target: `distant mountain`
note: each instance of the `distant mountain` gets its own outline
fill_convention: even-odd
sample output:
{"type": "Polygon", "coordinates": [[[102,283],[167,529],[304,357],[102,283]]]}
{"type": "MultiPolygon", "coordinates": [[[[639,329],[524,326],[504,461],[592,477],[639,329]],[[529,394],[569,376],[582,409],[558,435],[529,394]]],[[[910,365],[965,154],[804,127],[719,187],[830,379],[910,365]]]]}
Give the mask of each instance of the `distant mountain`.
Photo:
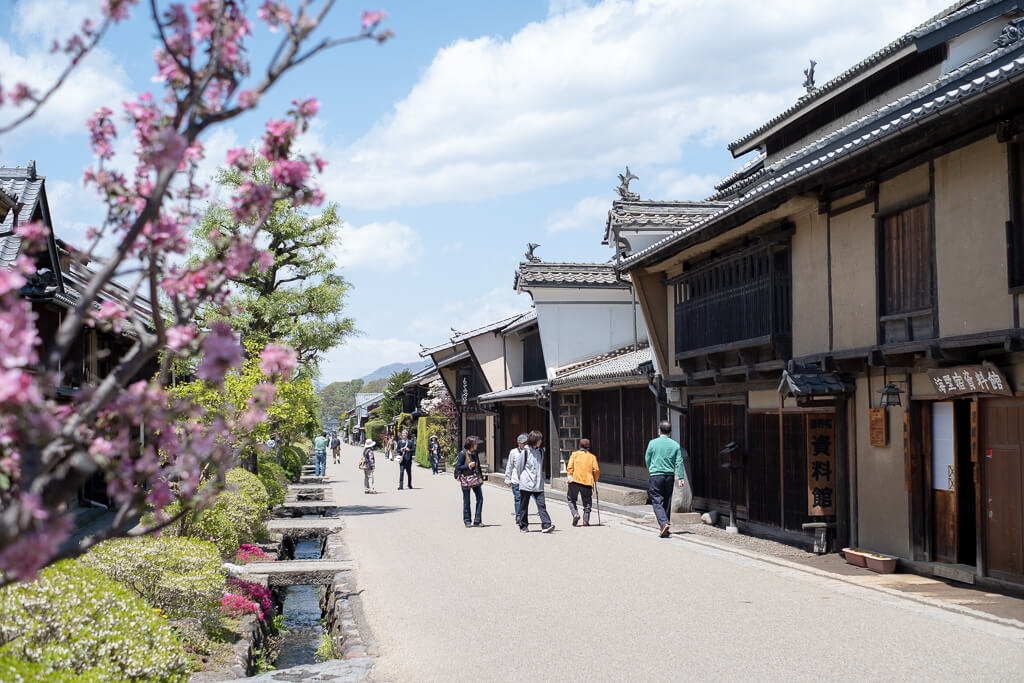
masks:
{"type": "Polygon", "coordinates": [[[364,382],[370,382],[374,380],[389,378],[393,373],[408,370],[412,373],[415,374],[426,367],[432,362],[420,360],[415,362],[407,363],[392,363],[379,368],[362,378],[364,382]]]}

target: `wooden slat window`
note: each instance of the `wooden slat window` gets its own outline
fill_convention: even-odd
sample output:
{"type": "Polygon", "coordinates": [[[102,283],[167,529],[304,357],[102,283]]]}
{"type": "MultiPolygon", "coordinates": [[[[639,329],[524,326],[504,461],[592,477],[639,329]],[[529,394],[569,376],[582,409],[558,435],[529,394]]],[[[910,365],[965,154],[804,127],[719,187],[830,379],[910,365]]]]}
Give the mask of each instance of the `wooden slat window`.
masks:
{"type": "Polygon", "coordinates": [[[882,218],[881,226],[882,272],[881,293],[881,315],[882,343],[892,343],[933,338],[934,273],[932,255],[931,204],[926,202],[882,218]]]}

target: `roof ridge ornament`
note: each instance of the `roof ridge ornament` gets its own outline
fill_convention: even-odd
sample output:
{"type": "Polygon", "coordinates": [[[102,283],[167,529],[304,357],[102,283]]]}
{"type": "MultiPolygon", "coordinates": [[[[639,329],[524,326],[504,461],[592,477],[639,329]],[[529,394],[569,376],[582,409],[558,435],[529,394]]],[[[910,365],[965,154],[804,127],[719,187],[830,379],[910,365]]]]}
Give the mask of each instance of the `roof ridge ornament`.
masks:
{"type": "Polygon", "coordinates": [[[640,198],[638,193],[630,192],[629,185],[632,180],[639,180],[639,178],[630,172],[628,165],[625,168],[625,174],[617,174],[621,184],[615,190],[619,195],[622,200],[629,201],[638,201],[640,198]]]}
{"type": "Polygon", "coordinates": [[[805,79],[802,85],[806,90],[806,95],[810,95],[817,89],[815,83],[815,68],[817,64],[816,60],[811,59],[809,68],[802,71],[804,73],[805,79]]]}
{"type": "Polygon", "coordinates": [[[541,262],[541,258],[535,255],[534,252],[541,244],[529,242],[527,246],[527,250],[524,255],[528,263],[537,263],[541,262]]]}
{"type": "Polygon", "coordinates": [[[1024,36],[1024,16],[1010,21],[1003,29],[1001,33],[993,42],[999,47],[1007,47],[1021,40],[1024,36]]]}

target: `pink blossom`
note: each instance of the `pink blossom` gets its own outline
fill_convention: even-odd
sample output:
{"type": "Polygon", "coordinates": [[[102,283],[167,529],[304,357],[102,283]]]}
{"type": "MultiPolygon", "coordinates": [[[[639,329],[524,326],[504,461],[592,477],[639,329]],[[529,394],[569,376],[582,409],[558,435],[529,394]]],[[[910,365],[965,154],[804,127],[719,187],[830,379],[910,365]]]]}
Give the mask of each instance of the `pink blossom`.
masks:
{"type": "Polygon", "coordinates": [[[287,379],[295,368],[297,361],[297,356],[294,350],[286,346],[275,344],[269,344],[261,351],[261,360],[260,367],[262,372],[268,376],[280,375],[284,378],[287,379]]]}
{"type": "Polygon", "coordinates": [[[292,103],[296,108],[297,113],[301,116],[306,118],[310,118],[316,115],[319,111],[320,105],[316,98],[308,98],[300,102],[299,100],[293,100],[292,103]]]}
{"type": "Polygon", "coordinates": [[[255,107],[258,101],[258,95],[250,90],[244,90],[239,93],[238,98],[239,104],[242,108],[249,109],[255,107]]]}
{"type": "Polygon", "coordinates": [[[266,272],[274,262],[274,255],[267,251],[261,251],[257,256],[257,267],[260,273],[266,272]]]}
{"type": "Polygon", "coordinates": [[[293,187],[298,187],[302,185],[308,176],[309,170],[306,164],[300,161],[291,161],[283,159],[274,163],[270,171],[271,176],[277,183],[293,187]]]}
{"type": "Polygon", "coordinates": [[[158,169],[169,167],[177,167],[184,157],[187,146],[185,139],[173,128],[167,127],[159,131],[152,140],[151,150],[148,154],[149,161],[158,169]]]}
{"type": "Polygon", "coordinates": [[[225,160],[228,165],[237,167],[242,170],[246,170],[252,166],[252,155],[244,148],[234,148],[229,150],[226,154],[225,160]]]}
{"type": "Polygon", "coordinates": [[[382,10],[368,10],[363,12],[362,17],[362,27],[365,32],[370,32],[382,21],[387,17],[387,13],[382,10]]]}
{"type": "Polygon", "coordinates": [[[240,365],[243,357],[243,351],[236,335],[229,325],[224,322],[216,322],[211,325],[211,330],[203,341],[203,360],[196,372],[196,376],[204,380],[217,383],[222,381],[226,372],[240,365]]]}
{"type": "Polygon", "coordinates": [[[172,351],[179,352],[185,349],[192,341],[195,337],[196,333],[196,328],[192,325],[177,325],[166,330],[167,344],[172,351]]]}
{"type": "Polygon", "coordinates": [[[277,31],[280,26],[287,25],[293,21],[292,14],[283,2],[272,0],[265,0],[258,11],[258,17],[266,23],[270,31],[277,31]]]}
{"type": "Polygon", "coordinates": [[[28,581],[33,579],[38,571],[52,558],[66,539],[72,526],[72,520],[67,514],[51,522],[39,523],[13,543],[0,551],[0,567],[17,581],[28,581]]]}
{"type": "Polygon", "coordinates": [[[262,612],[259,605],[252,601],[240,595],[231,593],[225,593],[221,600],[222,611],[227,614],[234,616],[243,616],[247,614],[257,614],[262,621],[263,617],[262,612]]]}

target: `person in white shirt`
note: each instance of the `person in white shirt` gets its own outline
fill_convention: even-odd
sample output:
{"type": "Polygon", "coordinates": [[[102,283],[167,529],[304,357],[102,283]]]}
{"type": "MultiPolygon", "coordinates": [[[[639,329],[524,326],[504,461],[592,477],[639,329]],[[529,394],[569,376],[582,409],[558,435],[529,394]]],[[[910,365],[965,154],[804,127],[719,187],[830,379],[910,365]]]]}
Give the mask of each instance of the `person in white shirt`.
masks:
{"type": "Polygon", "coordinates": [[[528,435],[522,432],[517,438],[517,447],[510,450],[507,462],[504,481],[511,487],[514,497],[514,506],[513,516],[518,516],[520,501],[521,497],[519,485],[519,472],[516,465],[517,461],[522,457],[525,452],[528,435]]]}

